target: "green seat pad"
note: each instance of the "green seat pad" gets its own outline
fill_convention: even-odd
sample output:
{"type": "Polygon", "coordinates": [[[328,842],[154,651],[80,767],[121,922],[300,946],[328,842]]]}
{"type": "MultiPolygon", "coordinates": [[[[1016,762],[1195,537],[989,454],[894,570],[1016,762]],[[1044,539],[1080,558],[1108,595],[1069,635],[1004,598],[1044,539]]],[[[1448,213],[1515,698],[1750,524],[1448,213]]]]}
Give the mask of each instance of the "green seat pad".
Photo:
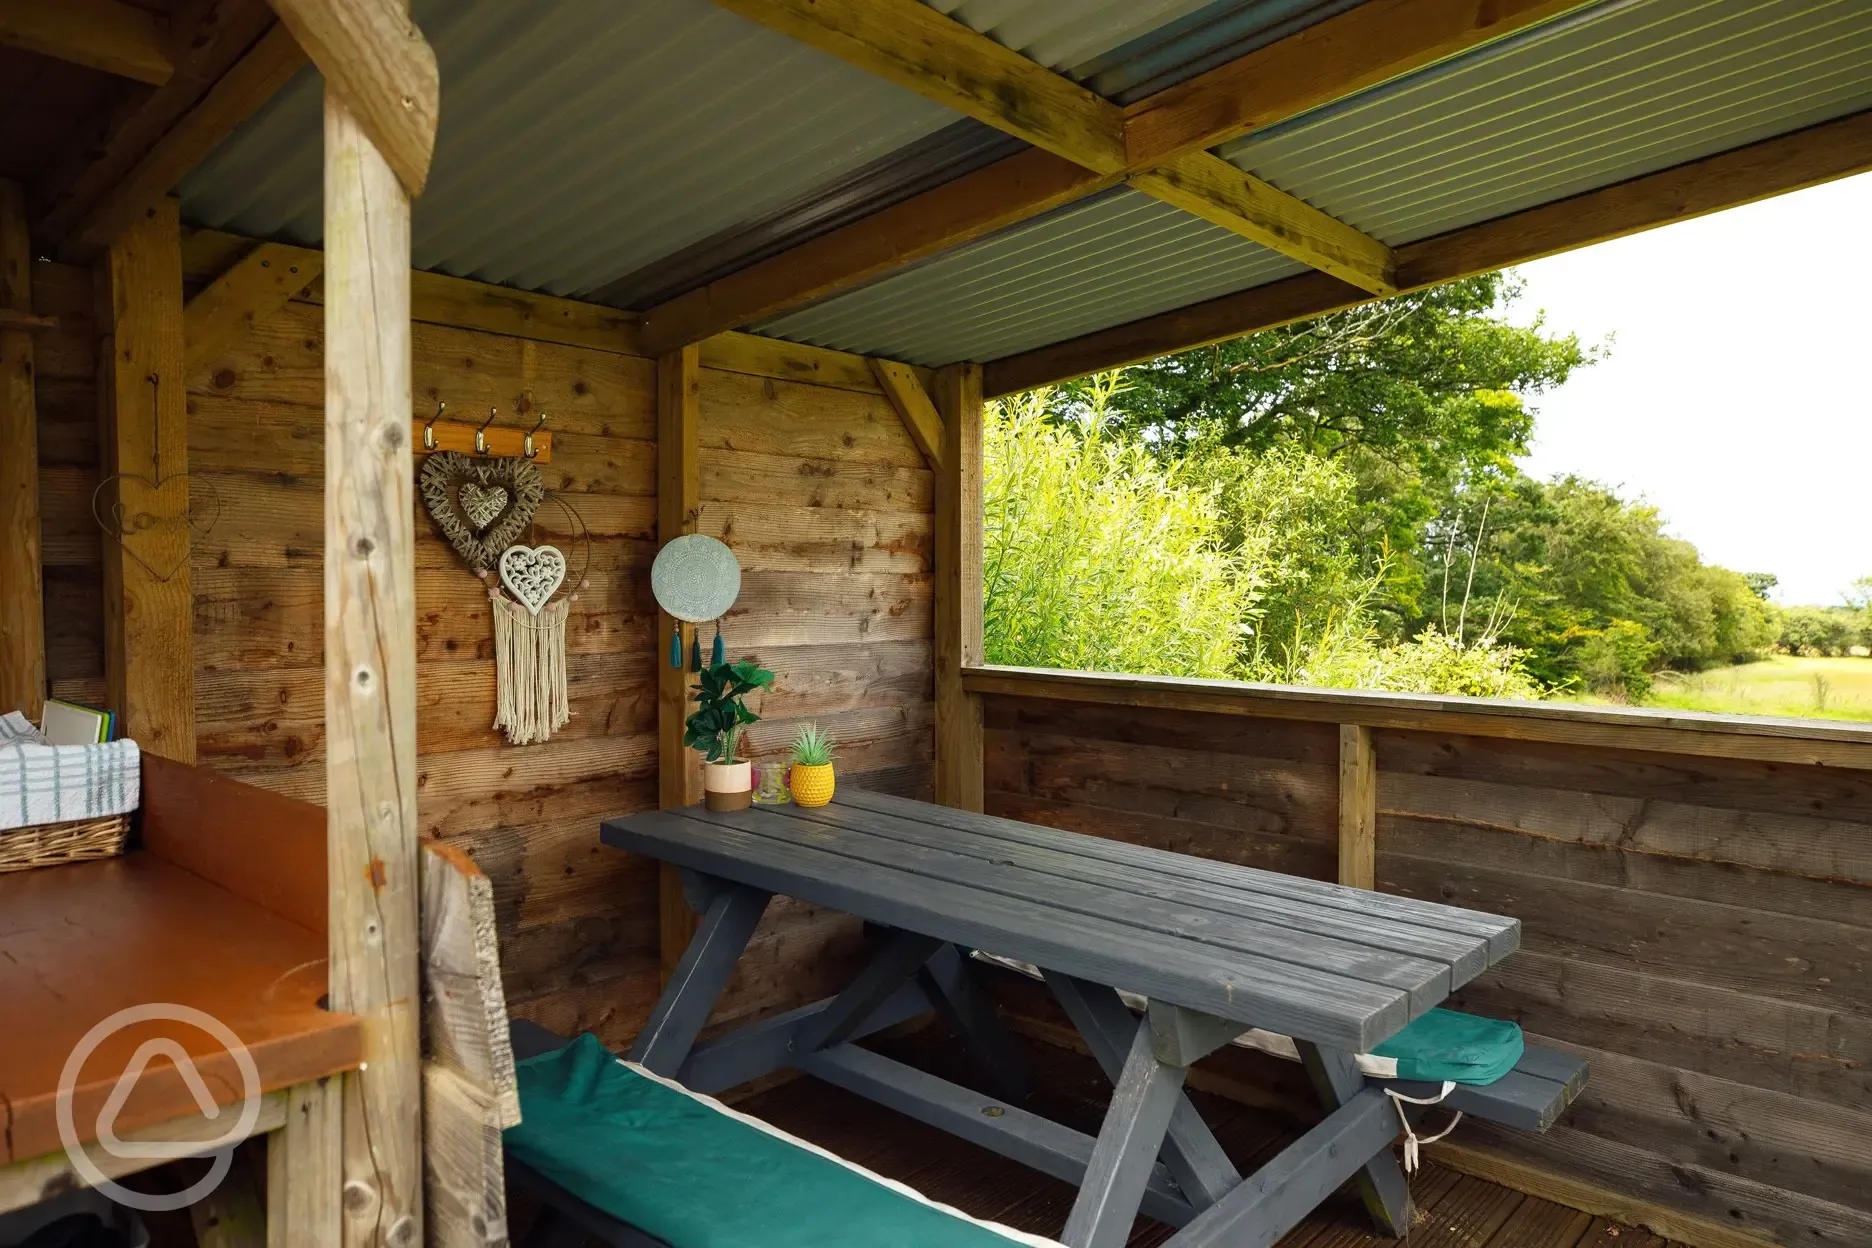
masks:
{"type": "Polygon", "coordinates": [[[1397,1079],[1482,1085],[1493,1083],[1512,1071],[1521,1059],[1525,1048],[1521,1029],[1512,1022],[1489,1019],[1443,1009],[1433,1009],[1413,1021],[1372,1051],[1376,1056],[1394,1059],[1398,1064],[1397,1079]]]}
{"type": "Polygon", "coordinates": [[[1010,1243],[1044,1244],[1050,1241],[989,1228],[815,1151],[810,1146],[617,1060],[587,1033],[563,1048],[517,1064],[523,1122],[505,1132],[504,1143],[513,1155],[585,1202],[678,1248],[824,1248],[829,1245],[904,1248],[1007,1248],[1010,1243]]]}

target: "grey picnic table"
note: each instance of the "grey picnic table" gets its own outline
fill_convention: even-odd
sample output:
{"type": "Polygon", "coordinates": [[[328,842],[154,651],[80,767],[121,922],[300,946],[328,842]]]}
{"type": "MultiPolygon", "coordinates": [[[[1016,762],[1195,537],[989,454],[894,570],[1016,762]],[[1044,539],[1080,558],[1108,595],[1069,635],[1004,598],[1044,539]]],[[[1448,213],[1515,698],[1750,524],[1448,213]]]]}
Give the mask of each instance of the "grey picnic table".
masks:
{"type": "Polygon", "coordinates": [[[688,902],[704,917],[629,1058],[700,1092],[719,1091],[779,1068],[798,1068],[1079,1186],[1062,1238],[1072,1248],[1123,1245],[1139,1211],[1179,1228],[1175,1248],[1269,1246],[1350,1178],[1382,1231],[1401,1236],[1409,1225],[1409,1188],[1389,1146],[1399,1132],[1398,1110],[1354,1061],[1518,946],[1519,924],[1511,918],[1343,887],[870,792],[848,791],[827,807],[763,806],[728,814],[697,807],[637,814],[603,823],[604,843],[681,867],[688,902]],[[716,1000],[774,893],[857,915],[888,932],[872,960],[838,996],[696,1044],[716,1000]],[[1326,1112],[1322,1121],[1250,1176],[1239,1175],[1183,1090],[1188,1066],[1251,1026],[1292,1036],[1326,1112]],[[1036,965],[1116,1089],[1096,1139],[1019,1107],[1027,1085],[1022,1057],[975,981],[971,949],[1036,965]],[[856,1039],[938,1008],[994,1081],[994,1099],[858,1046],[856,1039]],[[1120,999],[1121,987],[1150,999],[1141,1020],[1120,999]]]}

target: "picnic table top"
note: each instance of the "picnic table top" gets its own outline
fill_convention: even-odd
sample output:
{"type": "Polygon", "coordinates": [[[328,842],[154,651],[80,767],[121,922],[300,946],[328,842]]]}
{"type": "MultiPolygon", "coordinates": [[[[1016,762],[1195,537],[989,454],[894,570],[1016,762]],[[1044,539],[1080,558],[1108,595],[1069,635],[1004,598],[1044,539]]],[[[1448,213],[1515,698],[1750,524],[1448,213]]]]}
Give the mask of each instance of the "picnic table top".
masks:
{"type": "Polygon", "coordinates": [[[603,824],[604,843],[728,880],[785,895],[1339,1049],[1366,1052],[1518,947],[1519,922],[1511,918],[1341,886],[865,791],[846,791],[826,807],[760,806],[734,813],[696,807],[631,815],[603,824]]]}

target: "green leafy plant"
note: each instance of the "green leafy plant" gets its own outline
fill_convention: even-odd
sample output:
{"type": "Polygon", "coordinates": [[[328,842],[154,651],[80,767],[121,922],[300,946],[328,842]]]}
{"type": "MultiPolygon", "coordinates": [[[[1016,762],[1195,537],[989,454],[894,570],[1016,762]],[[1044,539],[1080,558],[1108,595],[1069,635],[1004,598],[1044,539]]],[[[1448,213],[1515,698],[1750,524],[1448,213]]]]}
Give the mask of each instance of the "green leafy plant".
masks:
{"type": "Polygon", "coordinates": [[[747,694],[772,686],[775,674],[750,660],[707,667],[699,675],[699,683],[691,687],[697,701],[697,710],[686,719],[685,746],[702,751],[710,763],[731,763],[735,761],[743,729],[761,718],[744,702],[747,694]]]}
{"type": "Polygon", "coordinates": [[[815,724],[806,724],[798,730],[792,745],[792,757],[795,765],[808,767],[828,765],[833,762],[835,755],[835,739],[815,724]]]}

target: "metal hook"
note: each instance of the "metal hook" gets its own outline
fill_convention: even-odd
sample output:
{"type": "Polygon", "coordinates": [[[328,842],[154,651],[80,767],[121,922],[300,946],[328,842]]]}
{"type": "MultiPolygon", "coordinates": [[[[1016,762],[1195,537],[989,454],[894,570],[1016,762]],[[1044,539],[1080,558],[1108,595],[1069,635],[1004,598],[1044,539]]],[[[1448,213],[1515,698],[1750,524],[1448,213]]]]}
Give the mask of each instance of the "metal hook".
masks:
{"type": "Polygon", "coordinates": [[[525,458],[529,460],[535,459],[539,453],[534,443],[534,435],[545,425],[548,415],[542,411],[535,426],[526,433],[523,442],[523,453],[525,458]]]}
{"type": "Polygon", "coordinates": [[[446,411],[446,402],[439,401],[436,413],[425,426],[423,434],[423,443],[425,451],[435,451],[438,447],[434,426],[442,418],[446,411]]]}
{"type": "Polygon", "coordinates": [[[477,429],[474,443],[476,453],[484,456],[491,453],[489,449],[485,435],[486,429],[492,425],[497,415],[498,408],[490,407],[490,414],[486,422],[477,429]]]}

